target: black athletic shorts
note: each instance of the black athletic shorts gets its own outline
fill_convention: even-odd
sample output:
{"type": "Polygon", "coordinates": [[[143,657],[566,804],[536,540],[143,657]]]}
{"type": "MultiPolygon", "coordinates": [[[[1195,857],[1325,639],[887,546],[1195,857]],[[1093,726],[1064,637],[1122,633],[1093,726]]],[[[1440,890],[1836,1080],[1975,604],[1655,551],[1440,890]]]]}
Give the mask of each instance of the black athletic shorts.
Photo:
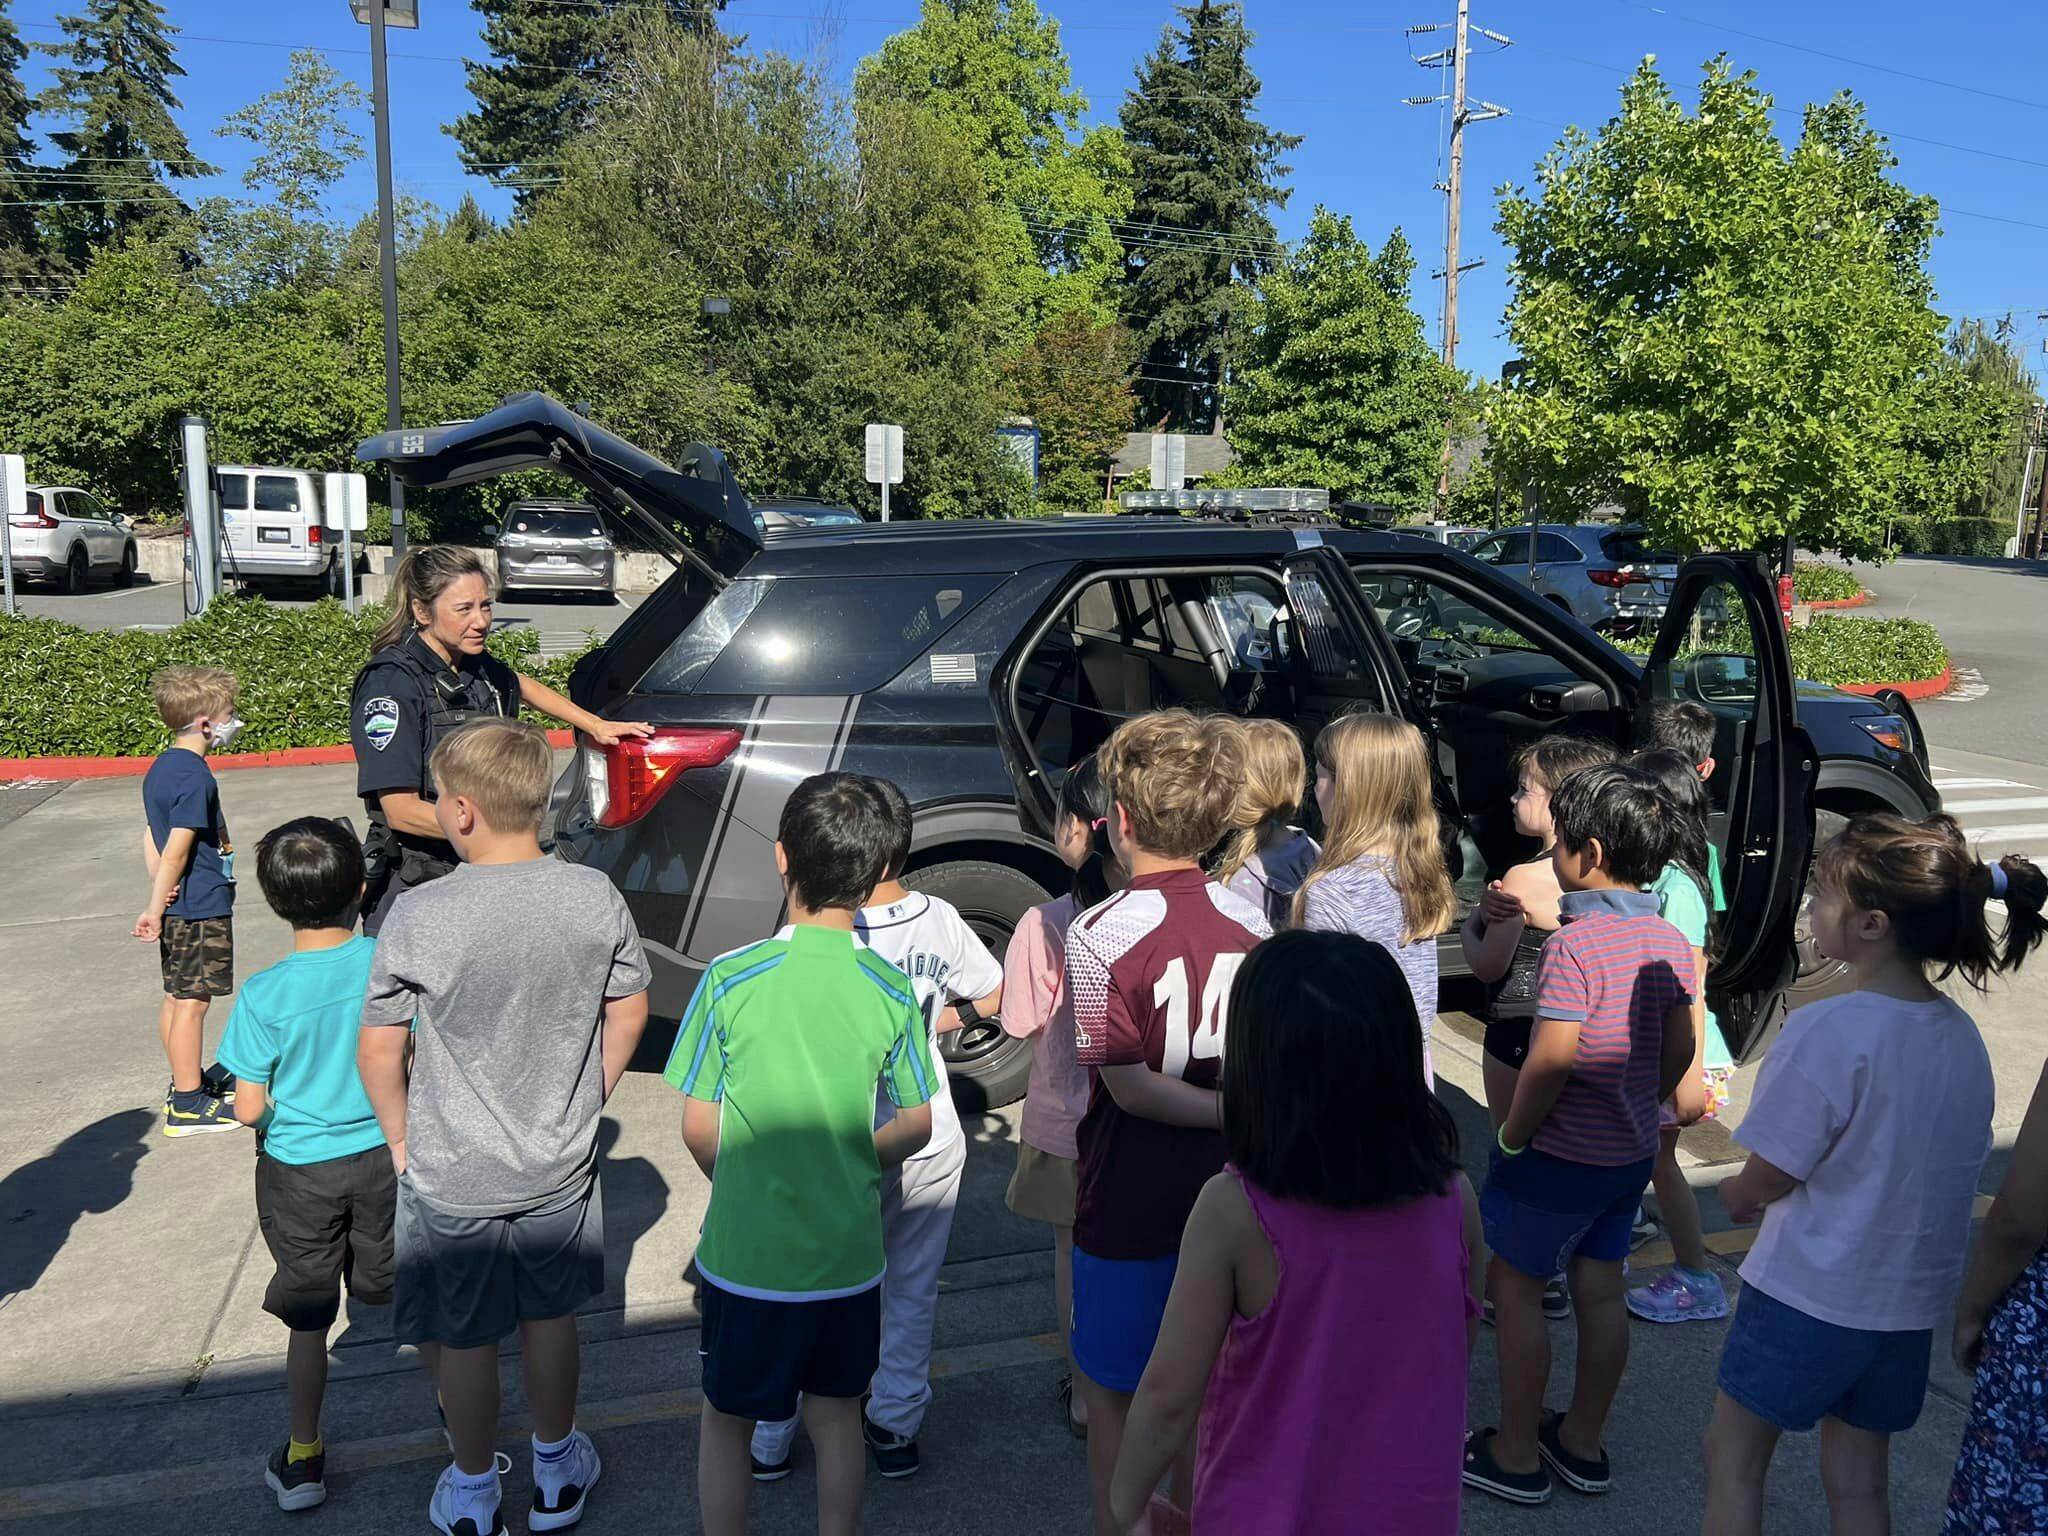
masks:
{"type": "Polygon", "coordinates": [[[389,1149],[380,1145],[359,1153],[311,1164],[288,1164],[258,1152],[255,1179],[259,1227],[277,1268],[263,1299],[263,1308],[294,1330],[325,1331],[337,1319],[342,1284],[357,1301],[386,1306],[392,1301],[394,1257],[393,1232],[396,1186],[389,1149]]]}
{"type": "Polygon", "coordinates": [[[594,1173],[587,1182],[531,1210],[487,1216],[446,1213],[418,1196],[409,1175],[399,1180],[396,1238],[398,1268],[394,1329],[397,1342],[470,1348],[493,1344],[515,1332],[522,1322],[549,1320],[573,1314],[606,1290],[601,1182],[594,1173]]]}
{"type": "Polygon", "coordinates": [[[1534,1021],[1533,1015],[1516,1018],[1500,1019],[1488,1018],[1483,1037],[1483,1049],[1486,1054],[1516,1070],[1523,1066],[1530,1046],[1534,1021]]]}
{"type": "Polygon", "coordinates": [[[797,1414],[799,1394],[835,1398],[857,1398],[866,1392],[879,1363],[881,1288],[879,1284],[850,1296],[810,1301],[776,1301],[733,1294],[705,1279],[699,1296],[702,1382],[707,1401],[718,1411],[735,1417],[780,1422],[797,1414]]]}

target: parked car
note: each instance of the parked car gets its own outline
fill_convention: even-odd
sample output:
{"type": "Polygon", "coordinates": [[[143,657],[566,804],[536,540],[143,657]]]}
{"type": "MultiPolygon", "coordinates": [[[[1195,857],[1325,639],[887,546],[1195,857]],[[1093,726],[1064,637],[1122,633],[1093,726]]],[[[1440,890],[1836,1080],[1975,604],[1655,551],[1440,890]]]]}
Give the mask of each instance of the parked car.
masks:
{"type": "Polygon", "coordinates": [[[1434,522],[1396,525],[1392,531],[1429,540],[1463,551],[1469,551],[1492,536],[1492,530],[1434,522]]]}
{"type": "Polygon", "coordinates": [[[506,512],[495,541],[498,590],[587,590],[610,594],[615,591],[617,551],[599,511],[591,504],[557,499],[531,499],[514,502],[506,512]]]}
{"type": "Polygon", "coordinates": [[[856,509],[814,498],[792,496],[772,498],[751,503],[757,527],[764,532],[771,528],[824,526],[858,526],[865,521],[856,509]]]}
{"type": "Polygon", "coordinates": [[[1474,545],[1474,557],[1498,568],[1597,630],[1626,633],[1653,627],[1664,615],[1677,574],[1678,556],[1650,548],[1642,528],[1628,525],[1545,524],[1504,530],[1474,545]]]}
{"type": "MultiPolygon", "coordinates": [[[[1068,883],[1051,841],[1058,785],[1124,719],[1167,705],[1288,719],[1305,733],[1358,708],[1402,714],[1434,742],[1446,853],[1465,903],[1531,846],[1516,836],[1508,809],[1514,748],[1546,730],[1567,729],[1629,743],[1647,700],[1677,696],[1706,702],[1722,733],[1713,787],[1731,905],[1708,988],[1736,1054],[1755,1056],[1813,966],[1802,966],[1798,924],[1816,817],[1878,807],[1922,817],[1940,806],[1911,707],[1794,683],[1772,577],[1755,557],[1702,556],[1680,574],[1654,651],[1641,663],[1495,568],[1441,545],[1288,513],[1259,519],[1145,517],[860,525],[768,539],[715,451],[698,446],[677,470],[541,396],[522,396],[466,427],[384,434],[359,450],[414,485],[435,486],[546,464],[591,486],[602,503],[655,529],[683,527],[675,574],[574,670],[571,696],[595,713],[654,722],[652,739],[582,746],[558,789],[557,855],[607,871],[625,895],[654,965],[653,1012],[669,1031],[712,958],[776,928],[784,912],[772,850],[780,809],[795,782],[829,768],[885,775],[903,787],[918,815],[907,884],[945,896],[999,954],[1021,913],[1068,883]]],[[[943,1037],[962,1102],[1000,1105],[1023,1093],[1030,1053],[990,1024],[943,1037]]],[[[1445,968],[1463,969],[1455,938],[1445,938],[1445,968]]]]}
{"type": "MultiPolygon", "coordinates": [[[[268,580],[313,582],[333,596],[345,595],[341,534],[327,526],[321,503],[322,478],[317,472],[274,466],[218,466],[215,473],[223,525],[222,565],[225,576],[242,584],[268,580]]],[[[353,542],[358,576],[368,570],[367,551],[361,539],[353,542]]]]}
{"type": "Polygon", "coordinates": [[[121,587],[133,583],[139,558],[130,520],[77,487],[32,485],[26,488],[26,514],[9,520],[11,562],[17,578],[54,581],[67,593],[79,592],[93,574],[110,576],[121,587]]]}

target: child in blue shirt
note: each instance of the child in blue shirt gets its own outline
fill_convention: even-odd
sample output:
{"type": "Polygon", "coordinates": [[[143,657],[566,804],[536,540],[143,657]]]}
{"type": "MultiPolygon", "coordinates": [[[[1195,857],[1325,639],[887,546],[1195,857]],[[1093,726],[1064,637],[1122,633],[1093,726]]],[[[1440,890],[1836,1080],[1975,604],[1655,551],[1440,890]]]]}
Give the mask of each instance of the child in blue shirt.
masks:
{"type": "Polygon", "coordinates": [[[245,983],[222,1039],[220,1061],[235,1076],[234,1116],[259,1132],[255,1186],[259,1226],[276,1266],[263,1306],[291,1330],[287,1356],[290,1438],[269,1459],[265,1478],[283,1511],[307,1509],[325,1501],[320,1413],[325,1384],[327,1335],[338,1314],[341,1283],[358,1302],[384,1306],[392,1300],[396,1184],[392,1158],[356,1066],[358,1031],[375,944],[354,932],[364,885],[363,849],[347,823],[306,816],[275,828],[257,846],[257,876],[269,905],[294,929],[294,953],[245,983]]]}
{"type": "Polygon", "coordinates": [[[173,1078],[165,1100],[165,1135],[177,1137],[238,1128],[227,1106],[232,1080],[218,1068],[202,1074],[204,1020],[211,1000],[233,992],[233,850],[206,753],[224,749],[242,727],[234,708],[238,684],[233,673],[215,668],[180,666],[165,669],[152,679],[153,701],[174,742],[149,769],[142,785],[146,822],[143,851],[151,892],[132,929],[136,939],[158,943],[164,991],[158,1026],[173,1078]]]}

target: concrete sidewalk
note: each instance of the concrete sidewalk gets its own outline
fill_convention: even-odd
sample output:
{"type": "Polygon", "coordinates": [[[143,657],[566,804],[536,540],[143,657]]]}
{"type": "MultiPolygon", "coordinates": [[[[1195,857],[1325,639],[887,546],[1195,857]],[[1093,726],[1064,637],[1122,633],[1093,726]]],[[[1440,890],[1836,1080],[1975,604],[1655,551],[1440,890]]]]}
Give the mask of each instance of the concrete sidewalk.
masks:
{"type": "MultiPolygon", "coordinates": [[[[0,1233],[0,1523],[127,1536],[143,1521],[177,1530],[283,1522],[261,1482],[261,1460],[283,1434],[282,1329],[259,1307],[270,1264],[254,1226],[251,1141],[238,1133],[169,1143],[156,1116],[165,1075],[153,1027],[159,989],[154,949],[126,936],[141,895],[137,780],[0,790],[0,1031],[11,1048],[11,1070],[0,1084],[0,1233]]],[[[936,1397],[923,1439],[927,1469],[908,1484],[868,1481],[868,1528],[889,1532],[1068,1532],[1086,1526],[1085,1457],[1060,1420],[1046,1233],[1002,1207],[1016,1137],[1016,1109],[968,1120],[972,1148],[940,1301],[936,1397]]],[[[585,1422],[608,1461],[586,1529],[695,1531],[696,1308],[685,1276],[707,1190],[680,1143],[677,1098],[654,1076],[634,1075],[616,1095],[605,1118],[609,1293],[585,1321],[585,1422]]],[[[1639,1327],[1609,1439],[1618,1485],[1605,1500],[1560,1493],[1550,1508],[1524,1512],[1470,1497],[1463,1527],[1473,1533],[1575,1529],[1575,1536],[1693,1528],[1702,1497],[1698,1451],[1725,1326],[1639,1327]]],[[[443,1450],[426,1384],[379,1310],[364,1309],[336,1333],[327,1418],[331,1503],[316,1519],[348,1532],[418,1531],[443,1450]]],[[[1920,1425],[1894,1447],[1895,1503],[1902,1531],[1937,1525],[1968,1395],[1939,1345],[1935,1386],[1920,1425]]],[[[222,778],[226,814],[243,847],[292,814],[359,814],[349,768],[246,771],[222,778]]],[[[1448,1014],[1437,1032],[1436,1062],[1476,1172],[1486,1146],[1474,1021],[1448,1014]]],[[[2000,1125],[2015,1124],[2040,1062],[2015,996],[1974,1007],[2000,1061],[2000,1125]]],[[[1824,1526],[1812,1437],[1787,1441],[1773,1486],[1773,1529],[1804,1532],[1824,1526]]],[[[244,977],[287,952],[288,937],[247,882],[238,916],[238,968],[244,977]]],[[[812,1529],[810,1457],[801,1449],[795,1479],[757,1491],[756,1530],[812,1529]]],[[[529,1487],[516,1356],[506,1351],[509,1526],[518,1531],[529,1487]]],[[[1495,1406],[1492,1334],[1484,1332],[1470,1378],[1471,1422],[1489,1422],[1495,1406]]],[[[1706,1129],[1688,1141],[1695,1181],[1711,1189],[1733,1148],[1706,1129]]],[[[1553,1401],[1569,1388],[1572,1326],[1556,1330],[1553,1401]]],[[[1747,1235],[1728,1232],[1709,1193],[1705,1206],[1718,1246],[1739,1254],[1747,1235]]],[[[1333,1425],[1327,1455],[1355,1454],[1333,1425]]],[[[209,1019],[209,1048],[227,1013],[209,1019]]]]}

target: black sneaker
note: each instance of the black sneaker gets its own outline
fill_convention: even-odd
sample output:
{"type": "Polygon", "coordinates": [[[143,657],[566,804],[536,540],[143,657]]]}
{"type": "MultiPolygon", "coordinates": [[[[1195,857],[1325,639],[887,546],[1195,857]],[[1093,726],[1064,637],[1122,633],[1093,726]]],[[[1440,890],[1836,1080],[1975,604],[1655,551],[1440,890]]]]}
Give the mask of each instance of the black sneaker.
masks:
{"type": "Polygon", "coordinates": [[[217,1132],[237,1131],[243,1128],[234,1117],[231,1106],[220,1099],[203,1093],[175,1094],[165,1108],[164,1135],[173,1138],[217,1132]]]}
{"type": "Polygon", "coordinates": [[[790,1476],[793,1469],[793,1448],[777,1463],[768,1463],[750,1455],[752,1475],[755,1481],[766,1483],[782,1480],[790,1476]]]}
{"type": "Polygon", "coordinates": [[[1554,1486],[1548,1472],[1540,1461],[1536,1471],[1529,1473],[1509,1472],[1499,1467],[1492,1454],[1492,1441],[1497,1431],[1492,1428],[1471,1431],[1466,1438],[1462,1479],[1464,1484],[1509,1502],[1524,1505],[1542,1505],[1550,1500],[1554,1486]]]}
{"type": "Polygon", "coordinates": [[[270,1456],[265,1473],[265,1482],[275,1495],[279,1509],[288,1512],[307,1510],[323,1504],[327,1495],[324,1485],[324,1453],[295,1462],[288,1458],[288,1443],[277,1448],[270,1456]]]}
{"type": "Polygon", "coordinates": [[[1542,1297],[1542,1312],[1547,1320],[1560,1321],[1570,1318],[1572,1311],[1571,1297],[1564,1276],[1560,1274],[1552,1277],[1545,1282],[1542,1297]]]}
{"type": "Polygon", "coordinates": [[[1544,1463],[1569,1486],[1581,1493],[1592,1495],[1605,1494],[1611,1487],[1611,1466],[1604,1449],[1597,1460],[1587,1460],[1573,1455],[1563,1447],[1558,1435],[1563,1413],[1548,1410],[1542,1417],[1538,1439],[1539,1453],[1544,1463]]]}
{"type": "Polygon", "coordinates": [[[873,1453],[878,1474],[888,1479],[906,1478],[917,1473],[922,1463],[915,1438],[896,1435],[876,1425],[863,1414],[863,1433],[867,1444],[873,1453]]]}

